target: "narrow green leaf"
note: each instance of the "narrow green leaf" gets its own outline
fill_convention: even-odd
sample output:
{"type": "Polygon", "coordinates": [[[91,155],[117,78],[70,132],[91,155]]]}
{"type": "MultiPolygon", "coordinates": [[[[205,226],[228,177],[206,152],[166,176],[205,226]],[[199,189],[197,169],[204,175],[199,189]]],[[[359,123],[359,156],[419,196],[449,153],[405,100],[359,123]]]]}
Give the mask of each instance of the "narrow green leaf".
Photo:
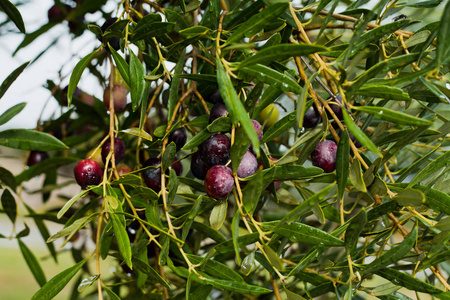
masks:
{"type": "Polygon", "coordinates": [[[259,140],[256,133],[253,125],[248,115],[233,86],[230,78],[228,74],[225,70],[219,57],[216,58],[217,72],[217,76],[219,88],[220,93],[224,101],[231,118],[234,125],[237,126],[239,122],[249,138],[253,145],[253,149],[257,157],[259,157],[259,140]]]}
{"type": "Polygon", "coordinates": [[[241,68],[240,71],[245,73],[256,78],[260,81],[269,84],[274,85],[274,87],[278,88],[285,92],[292,92],[297,94],[301,94],[302,88],[292,77],[286,74],[281,73],[269,67],[259,64],[253,65],[241,68]]]}
{"type": "Polygon", "coordinates": [[[129,86],[131,86],[130,77],[130,68],[127,63],[125,59],[112,47],[108,44],[108,46],[111,52],[113,58],[116,64],[118,70],[124,80],[127,84],[129,86]]]}
{"type": "Polygon", "coordinates": [[[25,170],[21,173],[17,175],[15,179],[17,184],[19,184],[41,174],[56,170],[60,167],[76,162],[78,159],[74,157],[52,157],[43,161],[32,166],[25,170]]]}
{"type": "Polygon", "coordinates": [[[23,71],[28,65],[30,63],[29,61],[24,63],[13,71],[2,83],[0,87],[0,99],[1,99],[11,85],[23,71]]]}
{"type": "MultiPolygon", "coordinates": [[[[296,116],[298,124],[298,128],[302,128],[303,126],[303,121],[304,115],[306,111],[306,106],[308,99],[308,88],[304,88],[301,93],[297,100],[296,111],[297,112],[296,116]]],[[[317,72],[310,76],[304,86],[305,87],[310,87],[311,83],[315,80],[314,79],[321,73],[317,72]]]]}
{"type": "Polygon", "coordinates": [[[243,200],[246,211],[253,215],[254,210],[255,210],[260,199],[260,196],[263,190],[263,174],[259,169],[254,176],[252,176],[251,180],[247,181],[246,185],[242,191],[243,195],[243,200]]]}
{"type": "Polygon", "coordinates": [[[170,207],[172,203],[175,198],[179,183],[179,180],[177,174],[176,176],[176,172],[172,167],[170,170],[168,186],[169,191],[168,194],[167,203],[169,207],[170,207]]]}
{"type": "Polygon", "coordinates": [[[240,25],[232,34],[226,41],[225,45],[230,45],[235,43],[241,40],[244,36],[249,37],[255,34],[264,28],[268,24],[280,16],[288,7],[288,3],[276,3],[269,6],[240,25]]]}
{"type": "Polygon", "coordinates": [[[338,144],[336,156],[336,173],[338,188],[339,195],[339,199],[342,199],[345,189],[347,181],[349,175],[350,153],[350,141],[348,132],[345,130],[341,136],[338,144]]]}
{"type": "Polygon", "coordinates": [[[291,57],[302,56],[306,56],[317,52],[330,50],[325,47],[319,45],[301,44],[279,44],[281,45],[276,45],[265,48],[253,55],[248,57],[243,61],[239,64],[238,68],[242,68],[248,66],[256,64],[262,64],[267,65],[274,61],[282,61],[287,59],[291,57]]]}
{"type": "Polygon", "coordinates": [[[10,130],[0,131],[0,145],[12,148],[24,150],[32,150],[47,151],[63,149],[68,149],[68,147],[62,142],[53,136],[47,133],[37,131],[28,129],[8,129],[10,130]]]}
{"type": "Polygon", "coordinates": [[[17,205],[15,199],[13,195],[10,191],[9,189],[4,189],[4,190],[1,197],[1,203],[4,211],[14,225],[17,215],[17,205]]]}
{"type": "Polygon", "coordinates": [[[364,85],[353,94],[361,95],[366,97],[370,97],[381,98],[388,100],[403,100],[407,101],[411,100],[408,94],[401,89],[395,87],[383,85],[364,85]]]}
{"type": "Polygon", "coordinates": [[[22,33],[25,33],[25,26],[21,15],[19,11],[10,1],[6,0],[0,0],[0,6],[2,9],[14,23],[17,27],[22,33]]]}
{"type": "Polygon", "coordinates": [[[163,154],[162,159],[162,170],[164,173],[167,169],[172,163],[175,157],[176,153],[176,146],[174,142],[170,142],[172,143],[168,144],[163,154]]]}
{"type": "Polygon", "coordinates": [[[443,11],[438,30],[437,39],[436,53],[437,65],[441,66],[442,62],[448,59],[450,54],[450,38],[449,40],[450,32],[450,21],[448,17],[450,14],[450,4],[448,1],[443,11]]]}
{"type": "Polygon", "coordinates": [[[224,223],[227,213],[228,202],[226,201],[222,201],[216,205],[211,212],[210,219],[210,223],[212,228],[218,231],[224,223]]]}
{"type": "Polygon", "coordinates": [[[70,106],[70,105],[72,101],[73,94],[75,91],[77,87],[79,81],[83,73],[83,72],[90,63],[92,59],[96,56],[100,49],[101,48],[98,48],[91,53],[87,55],[78,62],[72,72],[69,83],[67,94],[68,105],[70,106]]]}
{"type": "Polygon", "coordinates": [[[316,167],[306,167],[299,165],[283,165],[279,166],[275,166],[269,169],[266,169],[262,171],[264,178],[265,183],[269,182],[273,180],[281,181],[294,180],[300,180],[306,178],[310,178],[319,175],[323,173],[323,169],[316,167]]]}
{"type": "Polygon", "coordinates": [[[34,255],[26,245],[19,239],[18,240],[19,246],[23,256],[31,272],[38,283],[41,287],[43,287],[47,281],[44,273],[38,261],[34,255]]]}
{"type": "Polygon", "coordinates": [[[169,289],[171,289],[170,285],[163,279],[159,273],[152,268],[148,263],[143,261],[136,258],[133,258],[132,262],[136,269],[140,270],[154,280],[155,280],[164,286],[169,289]]]}
{"type": "Polygon", "coordinates": [[[0,126],[8,122],[14,117],[21,112],[26,105],[26,103],[20,103],[16,105],[15,105],[7,110],[2,114],[0,116],[0,126]]]}
{"type": "Polygon", "coordinates": [[[245,131],[241,128],[239,128],[236,132],[235,137],[235,141],[231,148],[230,152],[230,156],[232,164],[233,173],[236,174],[238,168],[242,159],[243,155],[248,151],[250,142],[247,136],[245,131]]]}
{"type": "Polygon", "coordinates": [[[295,111],[285,116],[267,130],[265,131],[261,140],[261,143],[265,143],[277,137],[286,132],[291,128],[297,123],[296,115],[295,111]]]}
{"type": "Polygon", "coordinates": [[[69,209],[78,199],[84,197],[87,193],[88,195],[89,190],[83,190],[78,194],[74,196],[68,201],[65,204],[60,210],[57,214],[57,218],[60,219],[69,209]]]}
{"type": "MultiPolygon", "coordinates": [[[[434,95],[435,95],[438,100],[439,98],[439,102],[448,103],[446,104],[450,103],[450,100],[448,96],[443,92],[432,82],[428,81],[422,77],[421,76],[420,80],[423,85],[434,95]]],[[[420,100],[421,100],[421,98],[416,96],[415,97],[420,100]]],[[[411,94],[414,95],[414,93],[411,94]]]]}
{"type": "Polygon", "coordinates": [[[348,93],[354,93],[366,82],[370,79],[375,78],[378,74],[382,72],[387,72],[399,68],[403,68],[413,62],[417,61],[420,55],[419,53],[410,53],[412,54],[407,54],[394,57],[382,61],[373,66],[368,70],[359,76],[354,80],[348,83],[346,88],[348,93]]]}
{"type": "Polygon", "coordinates": [[[55,276],[51,279],[37,292],[33,295],[32,300],[50,300],[54,298],[68,283],[76,274],[83,266],[89,258],[85,258],[73,266],[63,271],[55,276]]]}
{"type": "Polygon", "coordinates": [[[397,285],[399,285],[411,290],[429,294],[443,293],[441,292],[443,291],[421,280],[417,279],[406,273],[398,271],[398,270],[390,268],[385,268],[377,271],[376,270],[376,274],[388,280],[397,285]]]}
{"type": "Polygon", "coordinates": [[[382,157],[382,155],[378,148],[374,145],[374,144],[357,125],[356,125],[348,114],[345,108],[341,111],[343,112],[344,121],[351,133],[354,135],[356,140],[360,141],[366,148],[373,152],[380,157],[382,157]]]}
{"type": "Polygon", "coordinates": [[[131,247],[129,238],[126,231],[125,226],[120,220],[119,216],[117,214],[111,213],[110,216],[113,225],[114,233],[118,246],[120,252],[126,264],[131,268],[132,268],[131,251],[131,247]]]}
{"type": "MultiPolygon", "coordinates": [[[[278,227],[286,223],[287,222],[294,220],[305,214],[306,212],[310,211],[312,207],[318,203],[334,186],[334,184],[331,184],[326,187],[320,191],[308,198],[299,205],[293,209],[281,219],[277,226],[278,227]]],[[[276,228],[273,229],[276,230],[276,228]]]]}
{"type": "Polygon", "coordinates": [[[405,255],[412,249],[416,242],[417,238],[418,231],[416,226],[411,231],[409,235],[399,244],[392,247],[371,263],[366,266],[362,272],[366,276],[369,272],[373,273],[381,269],[386,267],[391,264],[397,263],[404,258],[405,255]]]}
{"type": "Polygon", "coordinates": [[[435,7],[442,3],[442,0],[426,0],[428,1],[424,1],[416,3],[402,3],[401,2],[402,6],[420,8],[430,8],[435,7]]]}
{"type": "Polygon", "coordinates": [[[130,55],[129,74],[130,86],[131,90],[130,91],[133,111],[136,111],[140,105],[144,97],[145,83],[144,77],[145,73],[144,67],[133,51],[129,50],[130,55]]]}
{"type": "Polygon", "coordinates": [[[450,161],[450,151],[446,151],[441,155],[430,163],[429,163],[418,173],[416,175],[410,182],[408,186],[408,187],[412,187],[414,185],[427,178],[428,178],[434,173],[441,170],[443,168],[448,166],[450,161]]]}
{"type": "Polygon", "coordinates": [[[16,184],[14,176],[10,171],[2,167],[0,167],[0,182],[1,182],[8,186],[12,189],[15,190],[16,188],[16,184]]]}
{"type": "Polygon", "coordinates": [[[155,22],[154,16],[150,14],[140,20],[133,33],[132,37],[132,41],[136,41],[144,39],[148,41],[152,39],[151,38],[160,36],[173,30],[175,24],[167,22],[155,22]]]}
{"type": "Polygon", "coordinates": [[[173,76],[187,79],[203,83],[217,83],[217,79],[216,75],[210,74],[174,74],[173,76]]]}
{"type": "Polygon", "coordinates": [[[353,109],[367,113],[374,116],[379,119],[403,125],[422,126],[432,126],[433,122],[415,117],[407,114],[391,110],[386,108],[371,106],[354,106],[353,109]]]}
{"type": "MultiPolygon", "coordinates": [[[[178,90],[181,82],[181,78],[179,77],[174,77],[176,76],[172,77],[172,78],[169,97],[168,110],[168,119],[170,120],[175,112],[175,107],[179,99],[178,90]]],[[[179,59],[175,67],[174,74],[181,74],[183,73],[183,69],[185,62],[185,58],[186,50],[184,50],[181,54],[179,59]]]]}
{"type": "Polygon", "coordinates": [[[350,58],[354,57],[361,50],[365,48],[370,44],[378,40],[384,36],[402,28],[412,21],[408,19],[404,19],[398,21],[385,24],[371,30],[370,30],[363,34],[361,36],[357,41],[351,53],[350,58]]]}
{"type": "Polygon", "coordinates": [[[57,22],[48,22],[50,23],[46,23],[41,27],[35,31],[31,33],[25,35],[24,39],[14,51],[12,55],[14,56],[19,50],[25,47],[30,44],[37,38],[49,30],[56,25],[60,23],[57,22]]]}
{"type": "Polygon", "coordinates": [[[106,292],[110,298],[112,300],[121,300],[121,298],[109,288],[102,283],[102,289],[106,291],[106,292]]]}
{"type": "Polygon", "coordinates": [[[182,150],[190,150],[198,146],[208,139],[209,137],[213,135],[213,133],[208,131],[206,128],[197,133],[193,138],[192,138],[183,146],[182,150]]]}
{"type": "Polygon", "coordinates": [[[192,263],[198,265],[196,264],[201,264],[202,269],[208,274],[217,278],[227,280],[239,282],[244,282],[244,281],[240,274],[225,264],[215,260],[211,259],[206,259],[200,256],[189,254],[186,255],[192,263]]]}
{"type": "Polygon", "coordinates": [[[153,140],[152,136],[143,130],[136,127],[132,127],[134,128],[130,128],[123,130],[120,131],[122,132],[131,135],[139,137],[143,139],[151,142],[153,140]]]}
{"type": "Polygon", "coordinates": [[[347,255],[352,255],[355,251],[359,237],[360,237],[362,231],[363,231],[364,227],[367,222],[367,215],[365,209],[362,209],[360,212],[353,217],[352,218],[349,223],[349,226],[347,227],[344,239],[347,255]]]}
{"type": "Polygon", "coordinates": [[[239,229],[240,215],[240,211],[241,210],[237,209],[232,219],[231,229],[233,244],[233,246],[235,254],[235,258],[238,266],[241,265],[241,259],[239,246],[238,242],[239,234],[239,229]]]}
{"type": "Polygon", "coordinates": [[[363,174],[362,172],[360,163],[358,159],[354,159],[351,165],[349,174],[349,178],[354,187],[358,190],[365,193],[367,190],[365,183],[363,179],[363,174]]]}
{"type": "Polygon", "coordinates": [[[326,232],[311,226],[301,223],[297,222],[293,222],[289,224],[285,224],[279,225],[280,221],[264,222],[262,226],[265,230],[269,230],[281,235],[287,238],[293,242],[304,243],[315,245],[328,246],[343,246],[345,242],[331,235],[326,232]]]}

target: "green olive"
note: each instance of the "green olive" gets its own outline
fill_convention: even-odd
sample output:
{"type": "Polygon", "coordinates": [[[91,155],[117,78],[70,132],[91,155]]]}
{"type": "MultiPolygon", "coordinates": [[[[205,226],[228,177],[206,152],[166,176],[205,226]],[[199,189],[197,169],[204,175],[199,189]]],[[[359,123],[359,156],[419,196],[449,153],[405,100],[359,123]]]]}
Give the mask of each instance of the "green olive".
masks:
{"type": "Polygon", "coordinates": [[[270,127],[275,124],[278,120],[279,115],[279,111],[277,107],[273,104],[269,104],[265,109],[260,112],[259,117],[261,121],[262,124],[266,123],[265,124],[265,128],[270,127]]]}

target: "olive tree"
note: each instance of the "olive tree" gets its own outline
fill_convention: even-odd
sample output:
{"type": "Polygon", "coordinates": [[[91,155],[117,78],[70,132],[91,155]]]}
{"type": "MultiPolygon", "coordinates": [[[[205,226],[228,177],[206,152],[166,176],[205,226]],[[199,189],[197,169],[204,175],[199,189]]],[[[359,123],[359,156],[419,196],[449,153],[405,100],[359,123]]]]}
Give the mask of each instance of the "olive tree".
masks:
{"type": "MultiPolygon", "coordinates": [[[[0,146],[26,150],[26,167],[18,172],[0,167],[1,211],[15,224],[18,212],[25,212],[24,224],[35,222],[54,260],[83,232],[82,247],[72,248],[73,265],[49,280],[32,249],[21,240],[30,233],[28,229],[13,234],[34,277],[41,287],[31,299],[52,299],[69,283],[75,286],[70,299],[312,299],[323,295],[328,299],[360,299],[370,295],[383,299],[409,299],[415,296],[448,299],[450,218],[449,133],[450,2],[431,0],[403,1],[389,0],[370,1],[180,0],[109,1],[105,0],[56,1],[48,13],[49,21],[36,31],[28,32],[19,12],[21,3],[0,0],[6,21],[0,26],[14,26],[24,35],[16,52],[30,45],[54,26],[67,26],[73,40],[85,36],[98,40],[95,47],[67,74],[68,86],[49,80],[46,87],[60,106],[49,120],[40,120],[35,130],[16,128],[0,131],[0,146]],[[40,191],[43,203],[54,197],[64,200],[57,209],[36,213],[21,196],[23,183],[37,176],[45,177],[40,191]],[[90,73],[105,92],[103,96],[84,93],[80,79],[90,73]],[[78,194],[64,194],[61,188],[71,183],[80,185],[78,194]],[[59,232],[49,232],[48,221],[63,225],[59,232]],[[112,265],[115,271],[102,272],[104,264],[112,265]],[[54,241],[62,241],[66,248],[55,247],[54,241]]],[[[0,88],[0,98],[22,72],[26,72],[27,62],[5,79],[0,88]]],[[[0,124],[5,124],[25,107],[25,102],[7,109],[0,117],[0,124]]]]}

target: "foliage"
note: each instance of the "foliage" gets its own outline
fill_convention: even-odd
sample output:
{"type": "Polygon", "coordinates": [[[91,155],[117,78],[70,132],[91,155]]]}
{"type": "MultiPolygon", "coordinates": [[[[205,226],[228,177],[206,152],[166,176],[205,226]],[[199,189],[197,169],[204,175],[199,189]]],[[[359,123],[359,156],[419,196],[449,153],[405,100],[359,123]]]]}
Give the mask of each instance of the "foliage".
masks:
{"type": "MultiPolygon", "coordinates": [[[[62,113],[37,125],[37,129],[9,129],[0,132],[0,145],[17,149],[49,151],[51,158],[24,169],[19,175],[0,167],[1,210],[14,223],[22,205],[35,222],[55,262],[61,250],[52,243],[61,239],[72,249],[74,265],[49,280],[32,250],[21,240],[30,230],[12,234],[40,288],[32,299],[52,299],[72,280],[77,286],[70,299],[110,298],[115,299],[198,299],[215,298],[226,299],[312,299],[325,294],[331,299],[357,299],[371,294],[381,299],[409,299],[400,288],[448,299],[450,217],[449,132],[450,2],[420,0],[413,3],[390,0],[375,1],[373,9],[362,8],[367,1],[299,1],[241,0],[115,1],[115,11],[104,12],[104,0],[54,1],[64,15],[59,19],[52,19],[35,32],[27,32],[18,9],[9,0],[0,0],[0,8],[25,36],[15,52],[30,45],[54,26],[69,26],[75,40],[85,31],[102,41],[72,69],[68,90],[49,80],[47,87],[62,106],[62,113]],[[74,166],[76,161],[92,156],[92,151],[117,136],[123,139],[127,147],[124,160],[134,171],[119,176],[112,145],[105,162],[102,182],[75,195],[65,195],[69,200],[57,210],[35,213],[21,197],[22,184],[36,176],[45,176],[41,191],[44,203],[62,188],[57,170],[74,166]],[[190,157],[207,138],[217,131],[231,136],[231,158],[236,186],[227,199],[217,200],[206,195],[202,181],[195,178],[189,168],[190,157]],[[86,70],[98,77],[104,87],[120,84],[129,87],[130,95],[124,112],[114,112],[112,103],[106,111],[98,97],[90,104],[77,94],[77,85],[86,70]],[[317,144],[324,139],[337,141],[336,170],[328,174],[310,163],[309,156],[317,144]],[[250,144],[262,165],[255,174],[244,179],[236,176],[237,167],[250,144]],[[260,141],[250,119],[258,119],[263,127],[271,115],[261,118],[261,112],[272,103],[283,116],[274,125],[265,127],[260,141]],[[210,95],[217,87],[230,115],[208,123],[208,114],[213,105],[210,95]],[[153,168],[162,168],[160,192],[145,186],[141,173],[153,168]],[[313,128],[303,128],[304,114],[312,105],[321,115],[322,123],[313,128]],[[396,16],[403,12],[411,16],[437,8],[443,16],[426,22],[396,16]],[[180,151],[168,136],[181,126],[188,130],[188,141],[180,151]],[[62,230],[51,235],[44,220],[65,225],[62,230]],[[114,261],[115,273],[100,274],[100,265],[114,261]],[[101,11],[97,24],[87,24],[83,16],[101,11]],[[185,170],[180,177],[171,167],[174,159],[182,162],[185,170]],[[157,155],[161,160],[160,165],[143,167],[144,160],[157,155]],[[81,231],[88,237],[79,248],[71,244],[81,231]],[[107,30],[99,25],[113,16],[118,18],[107,30]],[[387,284],[375,286],[370,279],[383,277],[387,284]],[[333,107],[339,106],[344,116],[340,119],[333,107]],[[88,261],[96,263],[96,269],[84,267],[88,261]],[[102,64],[111,66],[106,74],[102,64]]],[[[0,99],[27,66],[26,62],[5,79],[0,88],[0,99]]],[[[24,102],[0,115],[0,124],[5,124],[24,108],[24,102]]]]}

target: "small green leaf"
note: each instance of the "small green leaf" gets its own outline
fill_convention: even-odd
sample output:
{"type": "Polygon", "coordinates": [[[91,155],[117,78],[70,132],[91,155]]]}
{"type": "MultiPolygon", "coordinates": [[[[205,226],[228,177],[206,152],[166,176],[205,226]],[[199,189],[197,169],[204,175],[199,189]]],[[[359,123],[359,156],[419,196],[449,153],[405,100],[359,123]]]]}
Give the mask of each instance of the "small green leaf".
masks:
{"type": "Polygon", "coordinates": [[[84,278],[78,286],[77,289],[77,291],[81,293],[82,292],[89,287],[96,281],[99,279],[100,275],[92,275],[85,278],[84,278]]]}
{"type": "Polygon", "coordinates": [[[25,33],[25,26],[21,15],[18,9],[10,1],[6,0],[0,0],[0,6],[2,9],[14,23],[17,27],[22,33],[25,33]]]}
{"type": "Polygon", "coordinates": [[[269,6],[243,23],[232,33],[231,37],[227,39],[225,45],[230,45],[235,43],[241,40],[244,36],[249,37],[255,34],[264,28],[268,24],[280,16],[288,7],[288,3],[276,3],[269,6]]]}
{"type": "Polygon", "coordinates": [[[14,117],[21,112],[26,105],[26,103],[20,103],[16,105],[15,105],[7,110],[2,114],[0,116],[0,126],[8,122],[14,117]]]}
{"type": "Polygon", "coordinates": [[[19,45],[14,51],[12,55],[14,56],[19,50],[25,47],[30,44],[37,38],[49,30],[53,27],[59,23],[57,22],[48,22],[50,23],[46,23],[41,27],[32,33],[26,34],[23,40],[19,45]]]}
{"type": "Polygon", "coordinates": [[[221,201],[220,203],[215,206],[211,212],[210,219],[210,223],[212,228],[218,231],[221,227],[226,219],[228,203],[227,201],[221,201]]]}
{"type": "Polygon", "coordinates": [[[366,212],[363,208],[359,213],[352,217],[346,230],[345,236],[344,238],[347,255],[352,255],[355,251],[359,237],[360,237],[362,231],[363,231],[364,227],[367,222],[367,216],[366,212]]]}
{"type": "Polygon", "coordinates": [[[293,242],[304,243],[315,245],[328,246],[343,246],[345,242],[321,230],[311,226],[301,223],[297,222],[293,222],[289,224],[285,224],[278,226],[281,223],[277,221],[270,222],[262,223],[262,227],[288,238],[290,240],[293,242]]]}
{"type": "Polygon", "coordinates": [[[269,84],[273,85],[275,87],[280,89],[285,92],[292,92],[296,94],[301,94],[302,88],[290,75],[284,74],[269,67],[259,64],[255,64],[255,65],[244,67],[240,69],[240,71],[256,78],[260,81],[269,84]]]}
{"type": "Polygon", "coordinates": [[[18,240],[19,246],[23,256],[31,272],[38,283],[42,288],[45,285],[47,281],[44,273],[38,261],[35,256],[25,244],[19,239],[18,240]]]}
{"type": "Polygon", "coordinates": [[[172,203],[175,198],[179,183],[179,180],[176,174],[176,172],[172,167],[170,170],[168,186],[168,190],[169,190],[168,194],[167,203],[169,207],[170,207],[172,203]]]}
{"type": "Polygon", "coordinates": [[[85,258],[73,266],[63,271],[55,276],[51,279],[38,291],[33,295],[32,300],[50,300],[54,298],[68,283],[76,274],[79,271],[89,258],[85,258]]]}
{"type": "Polygon", "coordinates": [[[106,291],[106,292],[110,298],[112,300],[121,300],[121,298],[109,288],[102,283],[102,289],[106,291]]]}
{"type": "Polygon", "coordinates": [[[209,137],[213,135],[213,133],[208,131],[206,128],[204,129],[198,133],[192,138],[183,146],[182,150],[190,150],[198,146],[208,139],[209,137]]]}
{"type": "Polygon", "coordinates": [[[98,48],[91,53],[87,55],[78,62],[74,68],[71,75],[68,88],[67,95],[67,96],[68,103],[69,107],[72,101],[73,93],[74,93],[76,89],[83,72],[90,63],[92,59],[96,56],[100,49],[101,48],[98,48]]]}
{"type": "Polygon", "coordinates": [[[339,199],[342,199],[345,189],[347,181],[349,174],[350,152],[350,146],[349,141],[350,141],[348,132],[345,130],[341,136],[338,144],[336,156],[336,173],[338,188],[339,195],[339,199]]]}
{"type": "Polygon", "coordinates": [[[404,190],[399,192],[393,199],[393,200],[397,201],[398,204],[402,206],[419,206],[425,203],[425,198],[426,200],[424,193],[421,191],[410,188],[408,188],[404,190]]]}
{"type": "Polygon", "coordinates": [[[377,271],[376,270],[376,274],[388,280],[397,285],[399,285],[411,290],[429,294],[443,293],[441,292],[443,291],[421,280],[417,279],[406,273],[398,271],[398,270],[390,268],[385,268],[377,271]]]}
{"type": "Polygon", "coordinates": [[[433,122],[415,117],[407,114],[391,110],[386,108],[371,106],[362,106],[356,107],[356,105],[353,109],[367,113],[374,116],[379,119],[403,125],[422,126],[432,126],[433,122]]]}
{"type": "Polygon", "coordinates": [[[153,140],[152,136],[143,130],[140,129],[136,127],[132,127],[134,128],[124,129],[126,130],[121,130],[121,132],[131,135],[136,136],[148,141],[152,141],[153,140]]]}
{"type": "Polygon", "coordinates": [[[383,155],[379,150],[373,143],[357,125],[356,125],[348,114],[345,108],[341,111],[343,112],[344,121],[351,133],[354,135],[356,140],[360,141],[366,148],[373,152],[380,157],[384,156],[383,155]]]}
{"type": "Polygon", "coordinates": [[[164,173],[167,169],[172,163],[175,157],[176,153],[176,146],[174,142],[169,143],[166,148],[162,157],[162,170],[164,173]]]}
{"type": "Polygon", "coordinates": [[[239,122],[249,138],[253,145],[253,149],[257,157],[259,157],[259,140],[256,133],[253,125],[248,115],[233,86],[230,78],[228,74],[225,70],[218,56],[216,59],[217,70],[217,74],[219,89],[221,95],[224,101],[231,118],[233,124],[237,126],[239,122]]]}
{"type": "Polygon", "coordinates": [[[196,264],[201,264],[203,270],[208,274],[217,278],[227,280],[239,282],[244,282],[244,281],[240,274],[225,264],[220,262],[213,259],[206,259],[203,257],[191,254],[187,254],[187,256],[192,263],[198,265],[196,264]]]}
{"type": "Polygon", "coordinates": [[[89,190],[83,190],[78,194],[74,196],[68,201],[65,204],[59,211],[57,215],[57,218],[60,219],[69,209],[78,199],[84,197],[87,193],[88,195],[89,190]]]}
{"type": "Polygon", "coordinates": [[[119,216],[111,212],[110,217],[113,225],[114,233],[118,246],[120,252],[126,264],[131,268],[132,268],[131,251],[131,247],[129,238],[126,231],[125,226],[120,220],[119,216]]]}
{"type": "Polygon", "coordinates": [[[358,190],[365,193],[367,190],[365,183],[363,179],[363,174],[362,172],[360,163],[358,159],[354,159],[350,167],[349,178],[354,187],[358,190]]]}
{"type": "Polygon", "coordinates": [[[379,270],[388,266],[388,265],[397,263],[404,258],[405,255],[412,249],[416,242],[418,232],[417,227],[414,227],[409,234],[401,243],[397,245],[393,245],[389,250],[385,252],[379,257],[375,260],[366,266],[362,272],[365,276],[369,273],[373,273],[379,270]]]}
{"type": "Polygon", "coordinates": [[[4,211],[14,225],[17,215],[17,205],[15,199],[13,195],[10,191],[9,189],[4,189],[4,190],[1,197],[1,203],[4,211]]]}
{"type": "Polygon", "coordinates": [[[275,268],[281,271],[285,270],[284,269],[284,266],[279,256],[278,255],[269,245],[265,244],[263,246],[265,252],[267,256],[266,258],[267,258],[270,264],[270,268],[274,267],[275,268]]]}
{"type": "Polygon", "coordinates": [[[302,56],[306,56],[310,54],[322,51],[328,51],[328,49],[324,47],[319,45],[301,44],[279,44],[281,45],[276,45],[265,48],[253,55],[248,57],[243,61],[239,64],[238,68],[242,68],[248,66],[256,64],[262,64],[267,65],[274,61],[282,61],[287,59],[291,57],[302,56]]]}
{"type": "MultiPolygon", "coordinates": [[[[207,130],[211,132],[211,133],[220,132],[227,132],[231,130],[231,119],[228,117],[220,117],[216,119],[212,122],[212,123],[206,126],[207,130]]],[[[249,139],[247,138],[246,138],[247,140],[249,139]]]]}
{"type": "MultiPolygon", "coordinates": [[[[181,78],[179,77],[174,77],[176,76],[172,77],[172,78],[169,96],[168,109],[168,120],[171,120],[172,117],[175,112],[175,107],[176,105],[179,100],[178,90],[181,83],[181,78]]],[[[185,58],[186,50],[184,50],[181,54],[179,59],[175,67],[174,74],[181,74],[183,73],[183,69],[185,62],[185,58]]]]}

